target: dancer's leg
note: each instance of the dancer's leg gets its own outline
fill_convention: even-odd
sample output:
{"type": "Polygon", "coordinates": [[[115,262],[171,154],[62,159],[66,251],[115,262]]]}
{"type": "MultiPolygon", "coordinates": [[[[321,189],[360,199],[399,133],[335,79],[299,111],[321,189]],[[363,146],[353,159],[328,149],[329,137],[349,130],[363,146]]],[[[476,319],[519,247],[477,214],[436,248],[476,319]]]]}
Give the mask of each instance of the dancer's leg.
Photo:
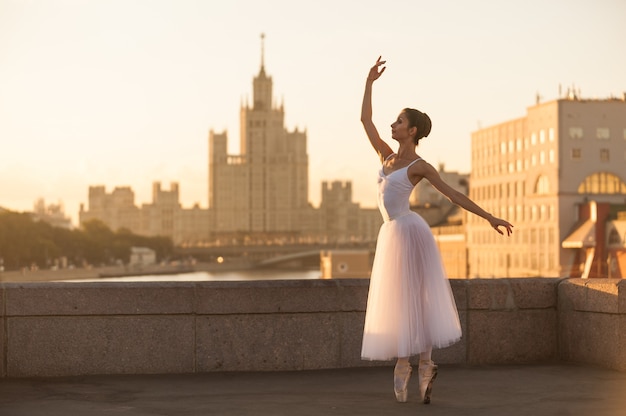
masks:
{"type": "Polygon", "coordinates": [[[408,397],[407,385],[411,374],[412,369],[409,361],[409,357],[398,357],[394,370],[394,391],[398,402],[406,402],[408,397]]]}
{"type": "Polygon", "coordinates": [[[420,387],[423,403],[426,404],[430,403],[433,382],[437,375],[438,368],[431,359],[432,353],[432,348],[420,353],[420,359],[418,371],[420,387]]]}

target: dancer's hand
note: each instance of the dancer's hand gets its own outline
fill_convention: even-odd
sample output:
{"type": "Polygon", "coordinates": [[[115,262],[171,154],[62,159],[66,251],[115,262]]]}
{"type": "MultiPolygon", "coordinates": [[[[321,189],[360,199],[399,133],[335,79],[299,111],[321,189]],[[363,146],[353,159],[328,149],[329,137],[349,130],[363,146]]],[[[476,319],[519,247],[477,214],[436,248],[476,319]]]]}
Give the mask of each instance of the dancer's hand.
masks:
{"type": "Polygon", "coordinates": [[[381,57],[380,55],[375,64],[370,70],[368,76],[368,81],[374,81],[378,79],[382,74],[385,70],[387,68],[383,66],[379,72],[379,67],[380,67],[386,63],[386,61],[381,61],[381,57]]]}
{"type": "Polygon", "coordinates": [[[504,236],[504,232],[498,227],[502,227],[501,226],[505,228],[507,232],[507,236],[511,235],[513,231],[513,229],[512,231],[513,225],[508,222],[508,221],[498,218],[492,216],[489,220],[490,225],[499,233],[504,236]]]}

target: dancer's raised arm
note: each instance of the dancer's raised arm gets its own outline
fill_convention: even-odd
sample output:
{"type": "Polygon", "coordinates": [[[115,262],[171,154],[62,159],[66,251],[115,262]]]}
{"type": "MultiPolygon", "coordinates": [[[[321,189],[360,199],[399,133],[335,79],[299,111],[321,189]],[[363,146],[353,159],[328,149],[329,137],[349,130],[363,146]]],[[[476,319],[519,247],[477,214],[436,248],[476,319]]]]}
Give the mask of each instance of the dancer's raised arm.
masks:
{"type": "Polygon", "coordinates": [[[381,139],[372,119],[372,88],[373,82],[379,78],[386,69],[384,65],[379,71],[379,67],[385,64],[386,61],[381,61],[381,57],[379,57],[375,64],[370,70],[366,82],[362,105],[361,120],[369,140],[379,156],[382,162],[393,152],[389,145],[381,139]]]}

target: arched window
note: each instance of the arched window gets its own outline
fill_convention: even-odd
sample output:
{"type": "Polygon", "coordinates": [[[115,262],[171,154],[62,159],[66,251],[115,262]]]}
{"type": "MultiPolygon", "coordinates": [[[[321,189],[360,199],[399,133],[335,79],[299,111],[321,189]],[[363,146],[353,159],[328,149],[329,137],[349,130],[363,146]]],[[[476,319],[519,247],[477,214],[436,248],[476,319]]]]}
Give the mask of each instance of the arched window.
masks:
{"type": "Polygon", "coordinates": [[[612,229],[609,234],[608,239],[608,244],[611,245],[621,245],[622,241],[618,231],[616,229],[612,229]]]}
{"type": "Polygon", "coordinates": [[[598,172],[589,176],[582,181],[578,188],[578,194],[626,194],[626,184],[616,175],[606,172],[598,172]]]}
{"type": "Polygon", "coordinates": [[[535,184],[535,192],[533,193],[541,195],[544,194],[548,194],[550,191],[549,181],[547,177],[544,175],[540,175],[535,184]]]}

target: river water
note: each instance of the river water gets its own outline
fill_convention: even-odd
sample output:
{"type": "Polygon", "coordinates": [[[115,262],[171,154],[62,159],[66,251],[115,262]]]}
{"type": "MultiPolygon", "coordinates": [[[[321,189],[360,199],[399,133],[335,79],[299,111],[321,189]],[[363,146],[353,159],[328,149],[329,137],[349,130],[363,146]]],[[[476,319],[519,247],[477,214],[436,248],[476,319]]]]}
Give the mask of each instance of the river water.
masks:
{"type": "Polygon", "coordinates": [[[242,281],[275,280],[284,280],[321,279],[321,272],[318,270],[291,270],[269,269],[259,269],[257,270],[223,271],[217,272],[210,272],[200,271],[176,274],[143,275],[139,276],[116,277],[64,280],[67,282],[178,282],[201,281],[242,281]]]}

